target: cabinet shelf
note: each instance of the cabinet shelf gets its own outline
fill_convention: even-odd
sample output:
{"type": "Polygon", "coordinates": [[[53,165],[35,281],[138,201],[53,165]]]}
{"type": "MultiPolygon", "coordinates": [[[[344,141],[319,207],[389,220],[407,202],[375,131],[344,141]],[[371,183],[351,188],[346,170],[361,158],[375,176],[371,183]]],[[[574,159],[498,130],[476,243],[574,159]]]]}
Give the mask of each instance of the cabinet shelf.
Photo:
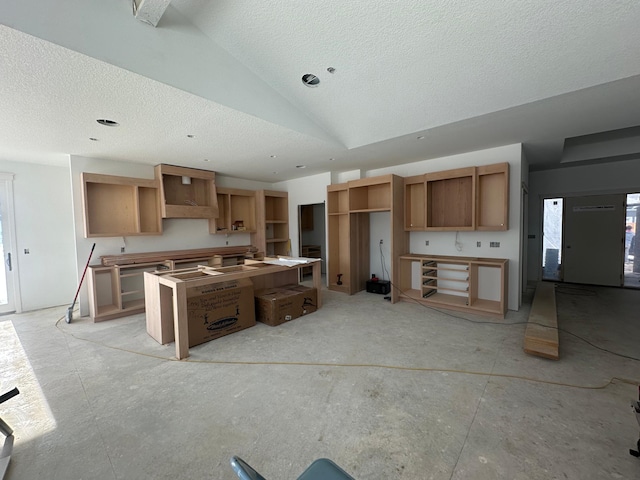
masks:
{"type": "Polygon", "coordinates": [[[252,237],[252,243],[262,252],[268,256],[285,255],[289,255],[288,201],[288,196],[287,192],[267,190],[261,190],[256,193],[256,203],[257,231],[252,237]]]}
{"type": "Polygon", "coordinates": [[[140,294],[144,293],[144,289],[139,289],[141,290],[137,290],[125,291],[121,292],[121,295],[124,296],[131,295],[140,294]]]}

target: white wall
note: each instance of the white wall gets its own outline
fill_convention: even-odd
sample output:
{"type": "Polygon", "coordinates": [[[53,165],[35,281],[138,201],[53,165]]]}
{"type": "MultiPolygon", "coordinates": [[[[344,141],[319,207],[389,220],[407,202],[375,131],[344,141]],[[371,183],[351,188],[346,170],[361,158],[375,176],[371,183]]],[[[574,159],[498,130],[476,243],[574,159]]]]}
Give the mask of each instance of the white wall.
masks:
{"type": "Polygon", "coordinates": [[[58,305],[71,304],[77,287],[76,261],[73,218],[71,208],[71,184],[68,168],[0,160],[0,171],[14,174],[14,199],[16,239],[17,243],[14,258],[17,265],[22,311],[28,311],[58,305]],[[25,249],[29,249],[29,254],[25,254],[25,249]]]}
{"type": "Polygon", "coordinates": [[[629,193],[640,192],[640,160],[630,160],[603,164],[580,166],[571,166],[564,168],[529,173],[529,234],[536,237],[528,239],[528,280],[538,281],[541,277],[542,223],[541,219],[543,199],[557,197],[581,195],[591,195],[615,193],[629,193]]]}
{"type": "MultiPolygon", "coordinates": [[[[103,160],[76,156],[72,156],[70,165],[73,193],[73,213],[78,266],[83,269],[92,244],[96,243],[92,264],[99,264],[99,256],[121,254],[121,248],[125,249],[124,253],[133,253],[219,247],[251,244],[250,234],[214,235],[209,233],[208,221],[204,219],[163,219],[163,235],[118,237],[103,237],[85,238],[83,228],[82,190],[81,173],[86,172],[150,179],[154,178],[153,166],[140,164],[103,160]]],[[[216,185],[257,190],[273,188],[271,184],[224,177],[216,175],[216,185]]],[[[88,315],[88,305],[86,285],[83,285],[80,296],[81,315],[88,315]]]]}

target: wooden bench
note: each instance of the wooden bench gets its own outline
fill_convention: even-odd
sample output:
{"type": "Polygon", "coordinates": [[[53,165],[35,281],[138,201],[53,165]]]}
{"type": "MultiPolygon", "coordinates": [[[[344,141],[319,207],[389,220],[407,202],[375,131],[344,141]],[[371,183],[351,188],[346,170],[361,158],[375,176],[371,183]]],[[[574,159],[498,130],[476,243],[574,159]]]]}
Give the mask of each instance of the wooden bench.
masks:
{"type": "Polygon", "coordinates": [[[555,284],[550,282],[539,282],[536,289],[528,320],[528,324],[525,332],[524,349],[526,353],[556,360],[559,360],[559,342],[555,290],[555,284]]]}

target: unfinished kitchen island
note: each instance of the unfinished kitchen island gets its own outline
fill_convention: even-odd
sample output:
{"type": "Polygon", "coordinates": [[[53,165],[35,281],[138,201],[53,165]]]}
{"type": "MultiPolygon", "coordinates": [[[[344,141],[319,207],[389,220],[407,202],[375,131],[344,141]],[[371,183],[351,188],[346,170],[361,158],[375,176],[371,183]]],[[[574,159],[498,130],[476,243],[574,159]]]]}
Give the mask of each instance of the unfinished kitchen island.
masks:
{"type": "Polygon", "coordinates": [[[276,287],[298,283],[299,269],[312,265],[313,285],[317,292],[317,308],[321,308],[321,259],[267,258],[262,261],[247,260],[243,265],[215,268],[203,266],[183,270],[144,272],[145,305],[147,333],[160,343],[165,344],[175,341],[176,355],[179,360],[189,357],[189,331],[187,301],[188,293],[187,291],[221,283],[248,279],[252,281],[254,290],[276,287]],[[306,263],[295,263],[289,266],[284,264],[288,261],[306,260],[306,263]],[[283,264],[270,264],[279,261],[283,264]]]}

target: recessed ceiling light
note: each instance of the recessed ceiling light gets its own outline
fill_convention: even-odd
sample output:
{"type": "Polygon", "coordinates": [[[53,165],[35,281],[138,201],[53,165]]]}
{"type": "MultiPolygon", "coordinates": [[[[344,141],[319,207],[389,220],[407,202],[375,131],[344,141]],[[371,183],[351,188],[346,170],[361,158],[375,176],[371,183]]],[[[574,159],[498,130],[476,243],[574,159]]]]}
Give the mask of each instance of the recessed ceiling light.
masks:
{"type": "Polygon", "coordinates": [[[333,161],[336,159],[334,158],[329,158],[329,161],[333,161]]]}
{"type": "Polygon", "coordinates": [[[196,136],[192,134],[187,134],[187,137],[189,138],[193,138],[196,136]]]}
{"type": "Polygon", "coordinates": [[[207,159],[202,160],[205,162],[209,162],[211,160],[207,159]]]}
{"type": "Polygon", "coordinates": [[[119,123],[115,121],[107,119],[98,119],[97,122],[98,123],[105,126],[114,127],[119,126],[119,123]]]}
{"type": "Polygon", "coordinates": [[[275,171],[271,173],[276,174],[279,172],[275,171]]]}
{"type": "Polygon", "coordinates": [[[89,140],[92,141],[98,141],[98,139],[93,137],[90,137],[89,140]]]}
{"type": "Polygon", "coordinates": [[[306,167],[306,165],[297,165],[296,168],[301,169],[307,168],[306,167]]]}
{"type": "Polygon", "coordinates": [[[302,77],[302,83],[307,86],[311,88],[316,87],[319,85],[320,81],[318,77],[316,75],[312,74],[304,74],[302,77]]]}
{"type": "Polygon", "coordinates": [[[417,139],[420,140],[424,139],[425,138],[422,134],[421,136],[418,136],[417,139]]]}
{"type": "Polygon", "coordinates": [[[277,158],[277,156],[275,155],[270,155],[270,158],[277,158]]]}
{"type": "Polygon", "coordinates": [[[335,72],[335,68],[333,67],[328,67],[327,70],[328,72],[333,74],[335,72]]]}

